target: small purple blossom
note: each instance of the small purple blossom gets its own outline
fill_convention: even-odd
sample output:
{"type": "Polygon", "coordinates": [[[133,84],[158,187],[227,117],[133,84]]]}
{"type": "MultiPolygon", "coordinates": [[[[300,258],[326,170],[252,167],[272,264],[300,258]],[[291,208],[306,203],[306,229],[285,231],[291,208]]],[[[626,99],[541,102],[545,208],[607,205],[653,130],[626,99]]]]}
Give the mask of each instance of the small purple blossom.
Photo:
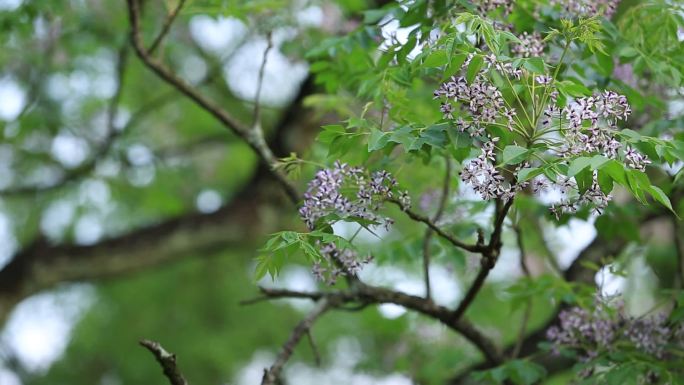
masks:
{"type": "Polygon", "coordinates": [[[550,0],[550,4],[559,6],[564,16],[573,18],[584,17],[603,16],[609,19],[615,14],[620,0],[550,0]]]}
{"type": "Polygon", "coordinates": [[[354,250],[348,249],[340,249],[333,243],[328,243],[321,246],[319,251],[322,258],[314,263],[312,267],[312,273],[316,279],[329,285],[334,285],[339,277],[348,275],[353,276],[357,275],[362,269],[366,265],[372,261],[372,255],[364,258],[359,258],[358,254],[354,250]]]}
{"type": "Polygon", "coordinates": [[[331,214],[336,214],[338,218],[357,218],[379,223],[387,227],[393,222],[376,214],[381,207],[384,200],[392,198],[397,194],[408,206],[409,202],[407,193],[400,193],[396,191],[397,182],[390,173],[383,171],[374,172],[369,177],[364,169],[336,162],[333,168],[320,170],[310,182],[304,197],[304,202],[299,211],[301,217],[311,231],[315,228],[318,221],[331,214]],[[343,193],[343,189],[354,191],[355,193],[343,193]]]}
{"type": "Polygon", "coordinates": [[[627,345],[636,350],[659,359],[665,358],[667,345],[672,344],[684,346],[684,340],[677,335],[679,328],[684,327],[680,325],[672,328],[668,323],[668,318],[663,314],[650,315],[636,318],[625,314],[624,305],[620,300],[615,304],[610,303],[606,298],[597,297],[592,311],[577,307],[564,310],[559,314],[559,325],[553,326],[547,330],[546,337],[552,344],[552,351],[558,355],[561,348],[572,349],[580,353],[580,361],[588,362],[597,357],[599,353],[613,351],[619,344],[622,350],[627,345]]]}
{"type": "Polygon", "coordinates": [[[538,32],[534,32],[531,34],[526,33],[528,32],[524,32],[518,37],[521,43],[517,43],[512,46],[511,50],[513,54],[518,57],[528,58],[531,57],[539,57],[543,55],[545,47],[545,45],[541,36],[538,32]]]}

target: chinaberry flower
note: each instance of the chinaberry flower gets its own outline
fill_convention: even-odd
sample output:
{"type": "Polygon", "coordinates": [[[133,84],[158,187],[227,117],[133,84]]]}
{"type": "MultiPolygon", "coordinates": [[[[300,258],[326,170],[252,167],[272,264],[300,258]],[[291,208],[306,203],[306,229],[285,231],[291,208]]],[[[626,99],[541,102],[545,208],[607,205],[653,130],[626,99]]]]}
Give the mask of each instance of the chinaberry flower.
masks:
{"type": "MultiPolygon", "coordinates": [[[[374,172],[369,176],[366,170],[336,162],[333,168],[320,170],[310,182],[304,197],[304,202],[299,211],[301,217],[311,230],[315,228],[318,221],[332,214],[336,214],[332,221],[342,218],[357,218],[388,226],[391,222],[377,214],[384,200],[395,197],[397,183],[390,173],[383,171],[374,172]],[[356,191],[351,194],[347,191],[356,191]]],[[[406,197],[403,193],[399,197],[406,197]]]]}
{"type": "Polygon", "coordinates": [[[562,311],[559,316],[560,324],[547,329],[546,337],[552,344],[552,350],[557,354],[562,347],[572,349],[580,353],[580,360],[587,362],[596,357],[599,352],[611,351],[619,344],[622,350],[626,346],[659,359],[665,357],[668,344],[673,345],[684,346],[684,340],[677,337],[677,328],[684,327],[680,325],[670,326],[668,319],[664,314],[650,315],[636,318],[625,314],[624,307],[620,300],[614,305],[610,304],[605,298],[597,297],[593,310],[590,311],[579,307],[575,307],[562,311]]]}
{"type": "Polygon", "coordinates": [[[603,16],[610,19],[614,14],[620,1],[618,0],[550,0],[550,4],[559,6],[561,10],[562,15],[566,17],[571,17],[575,18],[584,17],[603,16]]]}
{"type": "Polygon", "coordinates": [[[512,46],[511,50],[514,55],[518,57],[528,58],[531,57],[539,57],[543,55],[545,47],[541,36],[538,32],[534,32],[531,34],[526,33],[528,32],[524,32],[518,37],[521,43],[517,43],[512,46]]]}
{"type": "Polygon", "coordinates": [[[341,249],[333,243],[327,243],[320,246],[319,251],[321,256],[321,260],[314,263],[312,267],[312,273],[316,279],[329,285],[334,285],[339,277],[348,275],[353,276],[358,274],[364,266],[372,261],[372,255],[361,259],[356,251],[349,249],[341,249]]]}
{"type": "Polygon", "coordinates": [[[641,171],[645,171],[646,166],[651,163],[647,156],[640,153],[628,146],[625,151],[625,158],[626,164],[630,167],[641,171]]]}
{"type": "Polygon", "coordinates": [[[477,0],[473,2],[477,7],[479,13],[483,15],[495,10],[500,9],[503,11],[504,15],[509,15],[512,11],[514,1],[510,0],[477,0]]]}

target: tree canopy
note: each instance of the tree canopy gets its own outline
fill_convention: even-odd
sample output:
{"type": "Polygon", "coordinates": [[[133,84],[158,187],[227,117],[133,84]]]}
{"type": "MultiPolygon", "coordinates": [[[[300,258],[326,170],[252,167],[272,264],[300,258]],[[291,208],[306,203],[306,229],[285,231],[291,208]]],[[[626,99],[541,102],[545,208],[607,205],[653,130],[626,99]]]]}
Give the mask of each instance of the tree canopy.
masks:
{"type": "Polygon", "coordinates": [[[22,384],[219,384],[684,384],[684,244],[682,239],[684,140],[684,6],[673,0],[409,0],[403,1],[325,0],[74,0],[59,2],[0,0],[0,23],[4,44],[0,82],[0,316],[6,330],[0,336],[0,380],[22,384]],[[70,313],[64,346],[50,362],[33,365],[22,350],[49,343],[16,337],[26,319],[41,317],[36,302],[48,297],[55,307],[70,313]]]}

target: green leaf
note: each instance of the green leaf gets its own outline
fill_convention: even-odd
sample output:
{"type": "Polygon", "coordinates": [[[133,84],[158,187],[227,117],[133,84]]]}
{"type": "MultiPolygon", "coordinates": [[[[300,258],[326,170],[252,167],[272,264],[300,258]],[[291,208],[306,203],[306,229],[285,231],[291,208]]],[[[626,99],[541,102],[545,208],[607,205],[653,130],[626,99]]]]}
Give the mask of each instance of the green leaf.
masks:
{"type": "Polygon", "coordinates": [[[467,82],[470,83],[474,80],[476,76],[480,71],[484,63],[483,57],[479,55],[475,55],[471,60],[468,66],[466,77],[467,82]]]}
{"type": "Polygon", "coordinates": [[[543,173],[543,170],[539,168],[522,168],[518,173],[518,179],[517,177],[518,182],[524,182],[529,180],[543,173]]]}
{"type": "Polygon", "coordinates": [[[376,151],[384,148],[387,144],[389,142],[391,133],[389,132],[384,132],[379,130],[375,128],[371,128],[370,135],[368,141],[368,152],[376,151]]]}
{"type": "Polygon", "coordinates": [[[604,170],[599,170],[597,174],[597,180],[600,188],[603,193],[607,195],[611,193],[614,187],[613,180],[604,170]]]}
{"type": "Polygon", "coordinates": [[[448,61],[447,53],[443,50],[437,50],[430,53],[424,60],[423,65],[428,68],[440,67],[446,65],[448,61]]]}
{"type": "Polygon", "coordinates": [[[570,163],[567,174],[568,177],[572,177],[574,176],[587,167],[591,164],[593,158],[585,157],[580,157],[575,159],[570,163]]]}
{"type": "Polygon", "coordinates": [[[591,159],[590,165],[592,170],[597,170],[599,169],[606,164],[609,160],[609,159],[601,155],[594,155],[591,159]]]}
{"type": "Polygon", "coordinates": [[[601,169],[605,174],[609,176],[612,180],[625,187],[629,187],[626,174],[624,168],[622,164],[614,160],[610,160],[603,165],[601,169]]]}
{"type": "Polygon", "coordinates": [[[646,189],[653,198],[671,211],[676,214],[673,208],[669,198],[663,191],[663,190],[658,187],[654,185],[651,185],[646,189]]]}
{"type": "Polygon", "coordinates": [[[346,133],[346,129],[340,125],[327,125],[322,127],[322,131],[318,136],[318,141],[325,144],[331,144],[335,138],[346,133]]]}
{"type": "Polygon", "coordinates": [[[544,74],[546,73],[544,61],[538,57],[531,58],[523,59],[522,64],[523,67],[531,72],[540,74],[544,74]]]}
{"type": "Polygon", "coordinates": [[[514,360],[505,365],[509,368],[510,376],[514,383],[521,385],[531,385],[537,383],[546,376],[546,369],[542,366],[533,362],[525,360],[514,360]]]}
{"type": "Polygon", "coordinates": [[[560,92],[568,96],[573,97],[577,97],[588,96],[592,94],[592,91],[583,85],[569,80],[565,80],[557,83],[556,84],[560,92]]]}
{"type": "Polygon", "coordinates": [[[525,160],[529,150],[525,148],[519,146],[513,145],[509,145],[504,148],[503,155],[503,164],[517,164],[525,160]]]}
{"type": "Polygon", "coordinates": [[[424,143],[436,148],[444,148],[447,141],[446,130],[450,124],[446,123],[442,123],[440,124],[432,125],[422,131],[420,137],[424,143]]]}

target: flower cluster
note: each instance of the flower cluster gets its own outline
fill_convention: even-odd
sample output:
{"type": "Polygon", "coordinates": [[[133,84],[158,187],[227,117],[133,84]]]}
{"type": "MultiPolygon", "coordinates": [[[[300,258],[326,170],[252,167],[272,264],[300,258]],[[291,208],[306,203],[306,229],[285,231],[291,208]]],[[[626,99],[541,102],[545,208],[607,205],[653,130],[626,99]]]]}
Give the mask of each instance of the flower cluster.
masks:
{"type": "Polygon", "coordinates": [[[523,32],[518,38],[520,39],[520,43],[517,43],[512,46],[511,50],[513,54],[518,57],[528,58],[529,57],[539,57],[543,55],[545,47],[545,45],[541,36],[538,32],[534,32],[531,34],[526,33],[528,32],[523,32]]]}
{"type": "Polygon", "coordinates": [[[559,6],[562,12],[565,16],[578,17],[582,17],[603,16],[609,19],[615,14],[620,0],[549,0],[551,6],[559,6]]]}
{"type": "Polygon", "coordinates": [[[589,361],[604,352],[614,350],[617,345],[624,346],[629,346],[636,350],[660,359],[666,357],[667,353],[666,348],[668,343],[684,346],[683,324],[676,327],[669,326],[667,317],[662,314],[637,318],[625,314],[624,307],[620,301],[613,307],[604,299],[599,298],[593,311],[589,311],[579,307],[575,307],[562,311],[559,316],[560,324],[547,329],[547,338],[552,344],[552,349],[557,355],[561,348],[568,348],[577,351],[582,361],[589,361]]]}
{"type": "MultiPolygon", "coordinates": [[[[464,76],[453,76],[436,90],[434,94],[435,98],[444,98],[441,109],[445,119],[454,119],[455,108],[454,104],[460,106],[461,111],[460,115],[465,115],[467,119],[460,116],[455,120],[456,128],[462,132],[468,132],[471,137],[476,137],[482,142],[481,149],[481,155],[469,162],[460,173],[461,180],[472,186],[483,199],[500,198],[508,200],[524,185],[512,185],[506,182],[504,178],[494,165],[495,159],[495,148],[498,138],[491,138],[484,128],[490,125],[503,125],[511,131],[515,121],[516,111],[506,105],[501,92],[489,79],[486,74],[492,67],[506,76],[519,80],[523,72],[519,69],[513,68],[511,64],[499,62],[494,55],[488,55],[483,58],[485,65],[470,83],[464,76]]],[[[474,56],[471,54],[463,64],[462,71],[466,70],[474,56]]]]}
{"type": "Polygon", "coordinates": [[[498,9],[502,9],[504,15],[507,15],[511,13],[513,9],[514,1],[512,0],[477,0],[473,2],[477,7],[478,13],[483,15],[498,9]]]}
{"type": "MultiPolygon", "coordinates": [[[[629,167],[643,171],[650,161],[646,156],[631,148],[623,146],[617,139],[616,134],[618,130],[617,123],[625,120],[631,115],[631,109],[625,96],[616,93],[608,90],[590,97],[577,98],[562,109],[557,106],[557,91],[553,90],[550,96],[550,103],[543,113],[542,128],[549,129],[556,123],[562,135],[559,145],[556,149],[557,154],[569,160],[577,156],[588,154],[595,154],[602,155],[610,159],[618,159],[622,150],[625,164],[629,167]]],[[[551,212],[558,218],[565,213],[574,213],[582,205],[591,205],[597,213],[601,212],[612,198],[601,190],[598,181],[598,174],[594,172],[591,186],[576,199],[571,201],[567,197],[560,203],[551,207],[551,212]]],[[[569,182],[565,180],[556,184],[565,194],[570,190],[569,186],[560,186],[569,182]]],[[[545,77],[536,81],[541,84],[550,84],[552,80],[545,77]]]]}
{"type": "Polygon", "coordinates": [[[334,243],[329,243],[321,246],[319,251],[323,259],[314,263],[312,269],[312,273],[316,279],[329,285],[334,285],[339,277],[349,275],[353,276],[359,273],[364,266],[373,260],[371,255],[360,260],[356,251],[349,249],[339,249],[334,243]]]}
{"type": "MultiPolygon", "coordinates": [[[[506,178],[496,166],[496,138],[492,138],[490,128],[495,126],[507,128],[524,136],[533,130],[537,139],[546,143],[550,150],[545,154],[560,157],[563,163],[568,164],[580,156],[602,155],[610,159],[620,159],[629,167],[643,171],[650,161],[646,156],[633,149],[622,144],[618,139],[618,122],[626,121],[632,112],[625,96],[612,91],[605,91],[592,96],[572,99],[566,106],[559,106],[558,101],[559,92],[553,78],[547,75],[532,75],[519,68],[514,68],[511,63],[498,61],[493,54],[483,56],[484,65],[470,82],[465,76],[454,75],[434,92],[434,97],[441,100],[441,110],[444,119],[451,120],[459,131],[468,133],[480,143],[481,154],[466,164],[460,174],[462,180],[473,188],[485,200],[495,198],[507,200],[531,183],[516,183],[514,178],[506,178]],[[543,93],[542,100],[546,106],[536,127],[526,127],[517,116],[517,111],[505,100],[502,92],[491,79],[493,69],[512,82],[521,80],[523,76],[530,77],[543,93]]],[[[583,205],[589,205],[598,213],[602,212],[612,198],[603,191],[598,181],[598,174],[594,172],[591,181],[587,181],[580,191],[573,179],[545,180],[543,175],[532,181],[532,192],[538,193],[553,185],[564,193],[563,201],[549,209],[558,218],[565,213],[574,213],[583,205]]],[[[466,72],[474,56],[470,53],[460,71],[466,72]]],[[[533,55],[528,45],[525,49],[518,48],[516,52],[523,55],[533,55]]],[[[526,113],[528,123],[532,123],[526,113]]]]}
{"type": "Polygon", "coordinates": [[[493,164],[495,157],[494,151],[495,145],[499,138],[494,138],[483,143],[481,149],[481,154],[476,158],[466,164],[460,174],[461,180],[469,185],[485,200],[496,198],[500,198],[506,201],[512,198],[516,192],[527,186],[527,183],[517,184],[513,184],[507,183],[505,179],[493,164]]]}
{"type": "MultiPolygon", "coordinates": [[[[516,113],[513,109],[507,108],[501,92],[485,75],[486,71],[493,66],[501,72],[516,78],[520,78],[520,70],[512,68],[509,62],[505,64],[497,62],[493,54],[485,57],[486,66],[476,75],[472,82],[468,82],[464,76],[452,76],[448,81],[443,83],[434,93],[434,98],[445,98],[440,108],[445,119],[454,119],[455,108],[454,103],[458,104],[471,119],[467,120],[459,117],[455,123],[461,132],[467,131],[472,136],[485,136],[485,126],[499,122],[512,127],[516,113]]],[[[473,57],[472,53],[463,64],[462,70],[466,70],[473,57]]]]}
{"type": "Polygon", "coordinates": [[[368,175],[367,171],[359,167],[351,167],[346,164],[336,162],[333,168],[320,170],[308,184],[308,188],[304,196],[304,203],[299,212],[301,217],[307,225],[309,229],[313,230],[319,220],[333,214],[337,215],[330,223],[340,219],[349,218],[361,219],[381,224],[388,228],[393,223],[392,219],[379,216],[377,213],[386,199],[397,198],[407,207],[411,203],[406,192],[396,192],[397,181],[386,171],[378,171],[368,175]],[[342,192],[352,191],[351,195],[342,192]]]}
{"type": "Polygon", "coordinates": [[[560,188],[561,193],[564,195],[564,199],[559,203],[553,205],[549,208],[551,212],[558,220],[562,214],[571,214],[577,212],[580,206],[587,205],[591,207],[595,213],[600,214],[607,207],[608,203],[612,200],[612,196],[603,192],[599,186],[597,171],[592,174],[592,184],[587,190],[579,194],[576,199],[572,200],[568,199],[568,193],[572,190],[576,190],[576,184],[572,179],[561,177],[554,185],[560,188]]]}

